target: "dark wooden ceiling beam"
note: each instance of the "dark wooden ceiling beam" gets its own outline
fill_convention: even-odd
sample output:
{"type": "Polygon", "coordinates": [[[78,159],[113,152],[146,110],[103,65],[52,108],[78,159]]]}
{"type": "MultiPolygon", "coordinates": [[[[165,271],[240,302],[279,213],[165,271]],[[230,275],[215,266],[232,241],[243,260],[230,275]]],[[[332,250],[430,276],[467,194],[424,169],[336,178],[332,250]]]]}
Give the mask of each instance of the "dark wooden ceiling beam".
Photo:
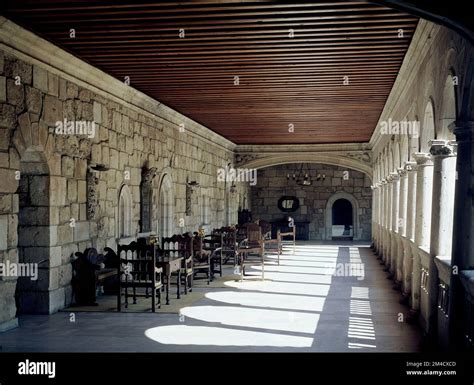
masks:
{"type": "Polygon", "coordinates": [[[146,2],[134,3],[124,0],[110,1],[6,0],[5,14],[9,17],[59,45],[75,55],[119,79],[129,76],[132,86],[239,144],[337,143],[368,141],[392,87],[417,24],[417,18],[403,12],[363,1],[292,2],[288,1],[262,1],[246,2],[236,1],[146,2]],[[288,123],[295,124],[295,133],[288,133],[288,123]],[[69,28],[75,28],[76,38],[70,39],[69,28]],[[185,39],[178,38],[180,28],[185,29],[185,39]],[[239,85],[234,85],[234,76],[239,76],[239,85]],[[294,38],[287,36],[291,28],[294,32],[294,38]],[[403,29],[403,37],[398,37],[399,29],[403,29]],[[346,75],[350,84],[343,84],[346,75]]]}

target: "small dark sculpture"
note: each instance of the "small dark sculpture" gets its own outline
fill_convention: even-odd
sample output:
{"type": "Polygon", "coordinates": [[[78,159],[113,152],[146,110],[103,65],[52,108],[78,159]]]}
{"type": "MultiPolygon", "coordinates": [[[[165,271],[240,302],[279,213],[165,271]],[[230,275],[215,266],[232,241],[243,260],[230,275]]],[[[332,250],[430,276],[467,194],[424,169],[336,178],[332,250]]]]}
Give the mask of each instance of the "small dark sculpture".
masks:
{"type": "Polygon", "coordinates": [[[84,253],[78,252],[75,253],[76,259],[72,262],[73,266],[73,272],[72,285],[77,305],[97,305],[96,300],[96,271],[104,267],[104,263],[105,259],[104,255],[98,253],[95,248],[87,248],[84,253]]]}

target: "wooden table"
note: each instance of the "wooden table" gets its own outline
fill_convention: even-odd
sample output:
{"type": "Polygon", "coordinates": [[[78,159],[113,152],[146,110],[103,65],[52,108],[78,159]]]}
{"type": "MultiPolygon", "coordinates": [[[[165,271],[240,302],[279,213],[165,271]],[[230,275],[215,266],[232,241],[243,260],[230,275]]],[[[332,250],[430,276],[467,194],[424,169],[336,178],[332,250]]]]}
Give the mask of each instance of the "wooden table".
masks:
{"type": "Polygon", "coordinates": [[[169,294],[171,278],[171,274],[175,272],[179,273],[178,274],[177,279],[177,299],[180,299],[180,294],[181,264],[184,257],[182,257],[156,256],[156,266],[163,269],[163,273],[166,278],[166,304],[169,305],[169,294]]]}

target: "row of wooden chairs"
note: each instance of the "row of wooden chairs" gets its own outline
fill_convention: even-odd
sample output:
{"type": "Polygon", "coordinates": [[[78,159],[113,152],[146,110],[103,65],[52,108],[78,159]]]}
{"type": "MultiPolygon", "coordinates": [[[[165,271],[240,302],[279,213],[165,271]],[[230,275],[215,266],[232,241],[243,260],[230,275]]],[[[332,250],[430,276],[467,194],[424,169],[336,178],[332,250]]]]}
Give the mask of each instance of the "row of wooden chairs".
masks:
{"type": "Polygon", "coordinates": [[[224,264],[233,261],[234,266],[239,266],[242,280],[247,265],[257,263],[262,264],[262,279],[264,275],[264,259],[266,253],[277,252],[279,265],[283,236],[292,235],[295,243],[295,229],[288,233],[282,233],[278,230],[276,239],[272,239],[271,224],[260,220],[259,224],[249,223],[239,227],[223,227],[213,230],[210,235],[201,236],[197,233],[178,234],[162,239],[161,246],[148,244],[144,239],[118,246],[117,253],[111,248],[105,248],[105,256],[99,255],[95,249],[88,249],[83,253],[76,253],[75,271],[80,272],[73,277],[77,303],[95,303],[95,287],[106,279],[118,274],[118,292],[117,307],[120,312],[122,304],[122,294],[125,294],[125,306],[128,307],[128,299],[132,296],[134,304],[140,296],[152,297],[152,311],[161,306],[161,292],[170,279],[161,268],[157,268],[155,264],[157,256],[164,257],[181,257],[181,267],[174,274],[183,286],[185,295],[192,290],[194,280],[203,275],[209,285],[217,272],[222,277],[224,264]],[[97,267],[96,259],[105,262],[105,269],[97,267]]]}

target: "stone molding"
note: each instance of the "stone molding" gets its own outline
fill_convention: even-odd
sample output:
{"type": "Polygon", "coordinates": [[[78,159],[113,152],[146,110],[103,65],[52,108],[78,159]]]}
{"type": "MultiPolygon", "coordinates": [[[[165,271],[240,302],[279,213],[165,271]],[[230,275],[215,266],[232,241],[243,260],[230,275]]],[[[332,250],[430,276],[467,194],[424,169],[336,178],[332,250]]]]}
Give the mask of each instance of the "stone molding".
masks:
{"type": "Polygon", "coordinates": [[[369,151],[366,149],[364,144],[343,144],[336,147],[332,144],[324,145],[304,145],[284,146],[272,145],[264,146],[260,145],[250,146],[236,146],[235,163],[236,167],[256,168],[260,168],[290,163],[316,163],[325,164],[353,169],[364,173],[372,179],[373,171],[372,158],[369,151]]]}

